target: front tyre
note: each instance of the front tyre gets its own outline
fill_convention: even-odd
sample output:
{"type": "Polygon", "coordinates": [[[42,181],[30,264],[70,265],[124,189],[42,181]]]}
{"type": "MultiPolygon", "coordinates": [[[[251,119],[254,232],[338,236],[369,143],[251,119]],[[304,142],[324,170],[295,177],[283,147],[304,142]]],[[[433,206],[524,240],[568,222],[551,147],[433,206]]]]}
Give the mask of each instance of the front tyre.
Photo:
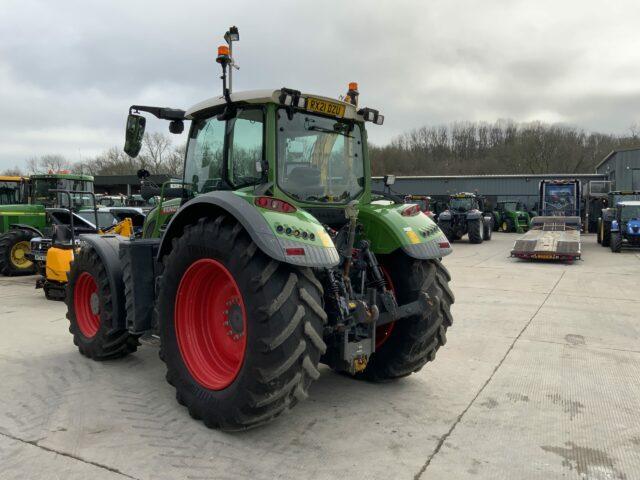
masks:
{"type": "Polygon", "coordinates": [[[603,221],[602,224],[603,233],[602,234],[601,245],[604,247],[609,247],[611,243],[612,238],[611,225],[611,221],[603,221]]]}
{"type": "Polygon", "coordinates": [[[137,335],[130,334],[126,329],[112,327],[116,324],[115,317],[119,313],[114,311],[113,295],[105,266],[99,256],[94,249],[85,247],[76,255],[71,265],[66,291],[67,317],[70,322],[69,330],[80,353],[95,360],[104,360],[122,357],[136,351],[139,344],[137,335]]]}
{"type": "Polygon", "coordinates": [[[30,252],[30,241],[37,235],[30,230],[20,228],[11,230],[0,236],[0,274],[7,276],[30,275],[36,273],[36,265],[27,256],[30,252]]]}
{"type": "Polygon", "coordinates": [[[623,240],[621,235],[620,232],[610,232],[610,248],[612,252],[617,253],[621,252],[623,240]]]}
{"type": "Polygon", "coordinates": [[[322,287],[310,269],[296,267],[273,260],[260,251],[240,224],[233,217],[220,216],[215,219],[201,219],[198,223],[185,227],[183,235],[173,241],[173,250],[163,259],[164,267],[159,283],[158,306],[160,335],[168,382],[175,387],[177,401],[186,406],[192,417],[203,420],[208,427],[229,430],[244,430],[268,422],[307,396],[309,385],[319,377],[318,365],[320,357],[326,350],[322,335],[326,315],[322,306],[322,287]]]}
{"type": "Polygon", "coordinates": [[[378,350],[372,355],[365,370],[357,375],[372,381],[385,381],[403,377],[418,371],[428,362],[434,360],[438,349],[446,343],[446,331],[452,324],[453,319],[449,308],[454,302],[454,296],[449,287],[450,275],[440,260],[419,260],[409,257],[401,251],[397,251],[390,255],[380,256],[380,262],[391,281],[391,286],[400,305],[417,300],[421,292],[426,292],[430,300],[430,308],[420,314],[395,321],[394,327],[378,350]]]}
{"type": "Polygon", "coordinates": [[[484,238],[484,231],[482,219],[478,219],[474,220],[468,220],[468,235],[470,243],[475,244],[479,244],[483,242],[484,238]]]}
{"type": "Polygon", "coordinates": [[[483,224],[483,234],[484,240],[489,241],[491,240],[492,232],[492,226],[493,220],[489,220],[488,223],[486,220],[483,224]]]}

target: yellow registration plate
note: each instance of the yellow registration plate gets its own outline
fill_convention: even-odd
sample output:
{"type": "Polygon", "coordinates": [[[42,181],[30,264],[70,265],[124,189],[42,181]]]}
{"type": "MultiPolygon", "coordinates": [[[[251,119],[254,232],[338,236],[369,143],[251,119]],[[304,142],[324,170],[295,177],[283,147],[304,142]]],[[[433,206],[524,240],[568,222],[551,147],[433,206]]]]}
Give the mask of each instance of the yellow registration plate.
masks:
{"type": "Polygon", "coordinates": [[[540,259],[544,259],[548,260],[550,259],[554,259],[554,255],[552,254],[537,254],[535,258],[540,259]]]}
{"type": "Polygon", "coordinates": [[[328,101],[314,98],[307,98],[306,110],[310,111],[333,116],[336,117],[343,117],[345,112],[345,106],[338,103],[328,101]]]}

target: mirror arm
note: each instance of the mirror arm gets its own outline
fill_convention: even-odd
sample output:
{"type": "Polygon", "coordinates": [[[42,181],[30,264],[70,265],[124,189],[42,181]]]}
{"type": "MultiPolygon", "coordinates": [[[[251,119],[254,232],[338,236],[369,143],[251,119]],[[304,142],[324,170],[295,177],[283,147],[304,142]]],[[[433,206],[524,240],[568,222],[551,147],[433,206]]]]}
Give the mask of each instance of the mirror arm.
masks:
{"type": "Polygon", "coordinates": [[[149,113],[160,119],[175,121],[176,120],[185,120],[185,111],[180,109],[175,109],[164,107],[145,106],[139,105],[132,105],[129,110],[130,114],[134,113],[138,113],[141,111],[149,113]]]}

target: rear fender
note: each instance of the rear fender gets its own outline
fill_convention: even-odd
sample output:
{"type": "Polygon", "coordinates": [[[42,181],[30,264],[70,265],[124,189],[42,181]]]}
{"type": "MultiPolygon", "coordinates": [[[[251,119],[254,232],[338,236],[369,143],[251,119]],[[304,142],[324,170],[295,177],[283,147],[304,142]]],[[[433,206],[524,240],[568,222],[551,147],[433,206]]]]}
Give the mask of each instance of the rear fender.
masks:
{"type": "MultiPolygon", "coordinates": [[[[419,259],[427,259],[440,258],[449,254],[452,250],[449,242],[441,230],[428,216],[421,212],[412,216],[404,216],[400,213],[408,206],[395,204],[377,204],[374,203],[360,206],[358,218],[359,222],[364,228],[365,237],[371,242],[371,250],[377,254],[388,254],[400,248],[411,257],[419,259]]],[[[442,221],[449,221],[449,219],[443,218],[444,212],[438,218],[442,221]]]]}
{"type": "Polygon", "coordinates": [[[183,205],[173,216],[162,239],[158,253],[158,261],[171,250],[171,240],[180,235],[185,227],[196,222],[203,217],[215,218],[221,214],[228,214],[235,218],[244,228],[260,250],[273,259],[283,262],[301,266],[316,267],[333,267],[339,263],[339,255],[331,239],[322,226],[311,214],[300,209],[293,213],[282,213],[256,207],[253,203],[254,196],[242,192],[222,191],[214,191],[196,197],[183,205]],[[293,255],[286,252],[304,250],[304,255],[293,255]],[[285,232],[287,228],[292,232],[288,236],[285,232]],[[292,235],[297,229],[299,236],[292,235]],[[305,239],[301,236],[306,232],[305,239]],[[279,232],[278,227],[283,227],[279,232]]]}
{"type": "Polygon", "coordinates": [[[27,230],[33,232],[36,236],[40,237],[44,236],[42,232],[38,229],[37,228],[30,225],[24,224],[13,224],[9,225],[10,230],[20,229],[27,230]]]}
{"type": "Polygon", "coordinates": [[[97,254],[101,260],[105,268],[112,294],[113,311],[114,311],[113,319],[114,323],[113,328],[126,329],[125,296],[122,267],[119,255],[120,244],[129,240],[117,235],[81,234],[80,239],[82,248],[92,248],[97,254]]]}

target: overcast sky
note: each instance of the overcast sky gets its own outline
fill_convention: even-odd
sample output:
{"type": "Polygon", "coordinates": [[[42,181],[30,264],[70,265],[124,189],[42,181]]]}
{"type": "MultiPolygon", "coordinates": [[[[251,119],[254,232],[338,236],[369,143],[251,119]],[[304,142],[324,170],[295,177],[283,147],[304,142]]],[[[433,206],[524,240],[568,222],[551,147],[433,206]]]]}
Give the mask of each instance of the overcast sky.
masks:
{"type": "MultiPolygon", "coordinates": [[[[241,69],[234,78],[234,90],[288,87],[330,96],[344,94],[348,81],[359,81],[361,105],[377,108],[387,116],[384,127],[370,126],[370,140],[380,145],[410,128],[462,120],[493,121],[500,118],[568,123],[590,130],[624,133],[640,116],[640,1],[576,1],[452,0],[406,1],[210,1],[68,1],[0,0],[0,169],[23,165],[28,157],[50,153],[62,154],[74,161],[92,156],[113,145],[121,145],[128,105],[138,103],[184,108],[220,92],[219,70],[214,53],[229,25],[238,25],[242,38],[235,51],[241,69]]],[[[147,123],[153,129],[167,129],[166,123],[154,119],[147,123]]]]}

